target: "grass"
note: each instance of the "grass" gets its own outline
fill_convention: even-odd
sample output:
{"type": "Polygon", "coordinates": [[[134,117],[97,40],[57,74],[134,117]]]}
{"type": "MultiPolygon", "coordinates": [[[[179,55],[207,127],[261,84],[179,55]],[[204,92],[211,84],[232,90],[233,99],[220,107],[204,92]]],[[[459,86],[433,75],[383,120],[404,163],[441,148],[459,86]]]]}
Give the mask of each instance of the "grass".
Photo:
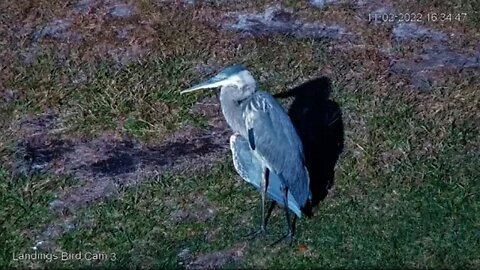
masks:
{"type": "MultiPolygon", "coordinates": [[[[11,65],[1,65],[4,71],[0,85],[16,91],[17,99],[0,104],[0,157],[3,164],[0,168],[0,267],[37,267],[74,268],[94,266],[105,267],[140,267],[179,268],[188,263],[179,254],[183,253],[192,256],[230,249],[238,244],[245,245],[241,259],[224,266],[253,268],[480,268],[480,227],[478,125],[478,72],[468,71],[450,75],[453,79],[444,86],[422,92],[410,90],[400,81],[388,81],[384,75],[388,66],[380,55],[367,51],[336,51],[326,42],[310,39],[299,40],[284,36],[252,38],[238,41],[234,35],[218,32],[202,14],[216,14],[217,9],[233,9],[217,3],[185,8],[164,7],[152,10],[150,2],[144,0],[139,7],[142,18],[130,18],[127,22],[107,21],[101,26],[106,37],[98,29],[88,32],[86,45],[75,46],[58,54],[53,47],[59,41],[49,40],[37,44],[42,52],[32,64],[24,64],[18,56],[25,47],[17,48],[10,39],[0,44],[6,48],[0,56],[7,59],[11,65]],[[237,176],[228,156],[202,169],[173,174],[166,172],[130,187],[120,187],[116,195],[67,213],[53,211],[48,206],[61,192],[81,183],[74,179],[49,173],[25,175],[16,170],[15,146],[23,137],[32,135],[16,128],[22,119],[42,113],[54,113],[60,124],[59,131],[63,137],[87,138],[108,133],[117,133],[137,139],[147,144],[159,142],[186,125],[205,126],[205,119],[190,112],[192,105],[208,93],[180,96],[178,91],[206,77],[195,71],[197,63],[211,63],[220,67],[233,63],[244,63],[253,71],[263,89],[276,93],[310,79],[325,75],[333,81],[332,97],[342,108],[345,126],[345,149],[336,168],[335,188],[320,205],[311,219],[301,219],[297,224],[297,236],[293,248],[282,245],[268,247],[284,231],[282,211],[274,211],[269,235],[248,242],[240,237],[259,223],[259,194],[237,176]],[[12,253],[30,252],[40,236],[52,226],[73,215],[74,228],[54,239],[53,254],[87,252],[104,255],[100,260],[13,261],[12,253]],[[102,43],[112,38],[114,30],[128,23],[139,24],[140,30],[132,34],[132,39],[155,40],[142,47],[150,53],[128,64],[121,64],[97,51],[94,42],[102,43]]],[[[12,12],[0,18],[4,24],[27,20],[30,11],[20,12],[20,5],[8,7],[12,12]]],[[[59,1],[53,11],[34,18],[35,23],[60,16],[66,7],[59,1]]],[[[309,12],[304,5],[286,1],[286,6],[301,7],[302,14],[309,12]]],[[[366,31],[366,41],[385,35],[366,31]]],[[[463,1],[461,6],[471,10],[474,2],[463,1]]],[[[43,10],[49,5],[41,1],[36,5],[43,10]]],[[[242,3],[249,8],[263,8],[252,4],[242,3]]],[[[330,8],[313,13],[329,13],[330,8]]],[[[81,20],[74,24],[83,30],[81,20]]],[[[95,20],[86,15],[82,20],[95,20]]],[[[429,5],[423,1],[419,5],[424,7],[429,5]]]]}
{"type": "Polygon", "coordinates": [[[55,218],[56,214],[51,211],[48,207],[49,202],[53,200],[56,196],[54,191],[72,185],[68,178],[43,175],[27,176],[11,174],[4,166],[0,170],[0,205],[2,205],[0,212],[0,224],[2,228],[0,235],[0,240],[2,244],[0,247],[0,264],[4,266],[10,265],[14,266],[12,259],[13,253],[29,249],[34,245],[36,236],[40,234],[45,228],[45,224],[47,224],[55,218]]]}
{"type": "MultiPolygon", "coordinates": [[[[435,154],[423,156],[410,153],[398,160],[381,160],[382,154],[399,149],[409,152],[407,144],[417,144],[414,127],[423,126],[431,130],[439,127],[413,114],[411,106],[406,105],[373,112],[365,120],[369,130],[376,130],[364,147],[367,155],[366,159],[356,160],[352,157],[353,145],[349,145],[338,169],[335,192],[324,201],[312,219],[302,219],[298,224],[297,244],[292,248],[281,245],[269,249],[266,243],[271,242],[283,232],[282,216],[278,209],[274,217],[271,236],[249,242],[242,267],[300,268],[307,267],[346,268],[394,267],[413,268],[478,268],[480,204],[476,198],[480,190],[476,184],[478,159],[475,153],[465,153],[465,139],[475,139],[469,130],[459,127],[451,130],[439,145],[435,154]],[[299,245],[305,245],[308,250],[300,249],[299,245]]],[[[228,159],[215,165],[208,171],[190,175],[168,175],[131,188],[123,188],[116,197],[80,210],[76,228],[62,236],[57,242],[63,252],[98,251],[116,257],[115,261],[95,261],[94,265],[106,267],[124,265],[131,267],[177,267],[179,262],[177,255],[186,247],[194,254],[224,249],[243,241],[240,235],[258,223],[258,193],[238,179],[228,159]],[[174,217],[178,211],[201,211],[198,205],[203,199],[218,213],[206,223],[200,220],[181,221],[174,217]],[[215,235],[209,238],[211,231],[215,235]]],[[[47,214],[40,224],[51,214],[47,208],[48,193],[39,197],[31,196],[26,198],[37,207],[28,207],[24,215],[24,227],[32,229],[39,224],[37,216],[47,214]]],[[[26,239],[10,241],[10,237],[16,233],[8,229],[10,248],[3,250],[6,256],[11,248],[26,250],[31,243],[26,239]]],[[[85,261],[54,261],[46,266],[63,267],[87,266],[93,262],[85,261]]],[[[359,97],[354,95],[343,108],[355,107],[359,97]]],[[[18,183],[6,190],[18,192],[26,185],[33,185],[18,183]]],[[[25,207],[19,202],[10,212],[15,214],[25,207]]],[[[399,100],[387,98],[384,104],[399,100]]],[[[59,185],[52,185],[54,191],[59,185]]],[[[2,176],[7,177],[5,169],[2,176]]]]}
{"type": "Polygon", "coordinates": [[[82,65],[58,63],[49,55],[39,57],[38,62],[28,68],[20,67],[10,84],[14,89],[21,89],[20,98],[15,105],[18,114],[38,113],[43,111],[52,110],[61,115],[65,115],[65,128],[73,133],[92,134],[107,130],[113,131],[119,130],[146,138],[152,135],[156,137],[174,130],[180,125],[200,121],[189,114],[188,108],[194,103],[194,97],[180,96],[179,89],[186,88],[186,83],[193,76],[187,64],[188,58],[180,56],[173,58],[159,59],[131,64],[120,69],[114,69],[114,63],[102,60],[87,68],[94,71],[83,83],[75,83],[76,79],[89,71],[82,70],[82,65]]]}

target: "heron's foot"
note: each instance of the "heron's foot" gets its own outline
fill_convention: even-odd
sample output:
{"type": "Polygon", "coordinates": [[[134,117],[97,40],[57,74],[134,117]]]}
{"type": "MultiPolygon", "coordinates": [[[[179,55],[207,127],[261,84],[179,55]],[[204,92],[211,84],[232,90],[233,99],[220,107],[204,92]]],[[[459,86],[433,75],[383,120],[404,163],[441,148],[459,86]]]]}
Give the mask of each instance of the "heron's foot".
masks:
{"type": "Polygon", "coordinates": [[[291,231],[289,231],[279,239],[270,245],[270,247],[272,247],[280,243],[281,241],[286,240],[289,246],[292,246],[293,242],[293,232],[291,231]]]}
{"type": "Polygon", "coordinates": [[[265,227],[261,226],[260,228],[249,233],[245,235],[243,235],[243,238],[248,238],[246,239],[251,240],[257,237],[258,236],[267,234],[267,231],[265,227]]]}

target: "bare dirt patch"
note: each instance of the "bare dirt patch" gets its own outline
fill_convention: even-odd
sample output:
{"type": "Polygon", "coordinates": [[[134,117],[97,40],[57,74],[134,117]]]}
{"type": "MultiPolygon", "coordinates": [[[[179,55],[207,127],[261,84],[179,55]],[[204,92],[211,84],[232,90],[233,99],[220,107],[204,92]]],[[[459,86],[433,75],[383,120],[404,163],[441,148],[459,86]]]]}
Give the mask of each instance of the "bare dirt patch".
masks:
{"type": "Polygon", "coordinates": [[[175,222],[205,222],[209,220],[215,216],[215,208],[213,204],[204,196],[200,194],[193,193],[186,196],[180,204],[180,209],[172,212],[171,217],[175,222]]]}
{"type": "Polygon", "coordinates": [[[443,77],[438,75],[438,71],[448,69],[461,71],[464,69],[472,69],[480,67],[480,53],[474,52],[467,54],[461,53],[451,49],[443,45],[433,44],[432,45],[419,48],[416,55],[411,59],[393,59],[390,66],[390,71],[394,74],[404,75],[408,76],[412,85],[419,89],[428,89],[432,86],[439,86],[444,85],[446,82],[443,77]]]}
{"type": "Polygon", "coordinates": [[[172,135],[162,143],[153,145],[143,143],[129,137],[116,134],[106,134],[93,138],[68,138],[59,134],[53,133],[56,119],[54,114],[46,114],[21,121],[19,127],[25,139],[19,142],[14,165],[17,171],[23,173],[46,172],[70,176],[86,184],[77,188],[67,191],[59,196],[59,201],[55,203],[56,207],[65,207],[69,209],[75,209],[92,201],[108,196],[116,186],[128,186],[166,171],[175,171],[180,172],[187,169],[194,169],[210,163],[228,152],[228,136],[230,132],[220,113],[220,107],[217,99],[213,97],[206,99],[194,107],[192,110],[209,118],[209,123],[206,129],[189,126],[185,127],[172,135]]]}
{"type": "Polygon", "coordinates": [[[223,30],[231,30],[238,31],[243,34],[248,34],[252,36],[275,35],[282,34],[287,35],[291,35],[298,38],[305,38],[310,37],[315,38],[348,39],[353,40],[355,35],[346,31],[345,28],[337,24],[329,24],[317,22],[312,23],[303,21],[295,16],[294,12],[290,9],[285,8],[280,5],[267,7],[263,13],[232,12],[225,15],[228,18],[233,18],[233,22],[228,22],[223,25],[223,30]]]}
{"type": "Polygon", "coordinates": [[[228,264],[234,264],[239,263],[244,255],[244,252],[246,247],[246,243],[239,243],[228,249],[209,253],[204,253],[193,256],[188,249],[185,250],[179,254],[180,259],[184,260],[184,264],[187,269],[217,269],[222,267],[228,264]]]}
{"type": "MultiPolygon", "coordinates": [[[[35,117],[30,117],[19,122],[17,132],[24,138],[18,144],[11,166],[19,173],[50,173],[68,176],[79,182],[76,186],[58,191],[57,199],[50,202],[50,208],[60,214],[60,218],[47,226],[45,230],[38,238],[35,248],[50,250],[54,248],[53,240],[72,229],[75,223],[75,213],[78,209],[96,201],[102,200],[116,194],[119,187],[130,186],[168,172],[180,173],[201,168],[225,156],[228,152],[228,136],[230,132],[220,113],[220,108],[217,97],[210,97],[194,106],[192,110],[209,118],[208,126],[204,129],[191,126],[184,127],[160,144],[146,144],[125,136],[114,134],[106,134],[93,138],[76,138],[66,137],[56,130],[60,130],[57,116],[51,112],[35,117]]],[[[191,220],[206,221],[214,216],[214,211],[206,200],[195,201],[194,207],[177,211],[174,215],[176,221],[191,220]]]]}

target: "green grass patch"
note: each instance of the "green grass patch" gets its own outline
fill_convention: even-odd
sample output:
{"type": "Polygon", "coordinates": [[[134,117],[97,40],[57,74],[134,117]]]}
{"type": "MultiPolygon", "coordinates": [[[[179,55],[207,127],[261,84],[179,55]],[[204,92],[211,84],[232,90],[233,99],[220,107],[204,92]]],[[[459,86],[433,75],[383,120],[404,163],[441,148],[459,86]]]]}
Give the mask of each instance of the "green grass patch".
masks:
{"type": "Polygon", "coordinates": [[[50,110],[58,113],[65,121],[66,130],[71,133],[92,135],[107,131],[124,131],[133,136],[147,140],[154,137],[158,139],[182,126],[189,124],[201,125],[205,120],[201,117],[190,113],[190,108],[197,99],[199,95],[180,95],[180,90],[187,88],[198,75],[192,72],[191,59],[187,56],[179,56],[166,59],[154,58],[140,62],[135,62],[119,68],[112,62],[100,61],[93,66],[80,63],[67,62],[58,64],[58,59],[43,54],[33,66],[18,68],[16,77],[11,80],[10,85],[16,89],[21,89],[20,99],[12,106],[17,117],[31,113],[38,113],[50,110]],[[78,82],[80,76],[84,78],[82,82],[78,82]]]}
{"type": "Polygon", "coordinates": [[[56,193],[59,189],[67,187],[73,184],[68,178],[46,175],[34,175],[30,176],[22,175],[13,175],[6,167],[0,167],[0,244],[0,267],[26,266],[36,262],[21,262],[12,260],[14,253],[18,254],[28,252],[33,252],[32,248],[35,244],[38,236],[46,229],[48,224],[58,215],[49,209],[49,203],[56,198],[56,193]]]}

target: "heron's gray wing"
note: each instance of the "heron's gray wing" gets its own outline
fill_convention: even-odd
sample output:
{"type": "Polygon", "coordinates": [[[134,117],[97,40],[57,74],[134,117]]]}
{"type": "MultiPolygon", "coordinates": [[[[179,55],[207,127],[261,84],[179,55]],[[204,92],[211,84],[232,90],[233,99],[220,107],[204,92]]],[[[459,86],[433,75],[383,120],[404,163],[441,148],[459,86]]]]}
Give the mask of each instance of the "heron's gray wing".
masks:
{"type": "MultiPolygon", "coordinates": [[[[261,189],[262,172],[263,168],[261,162],[254,156],[247,140],[239,135],[235,134],[230,137],[230,145],[234,166],[239,175],[247,182],[251,184],[258,189],[261,189]]],[[[269,175],[269,184],[267,190],[267,196],[276,201],[279,205],[284,206],[283,195],[281,187],[283,184],[281,178],[272,171],[269,175]]],[[[303,216],[300,207],[300,206],[289,191],[288,198],[288,207],[299,217],[303,216]]]]}
{"type": "Polygon", "coordinates": [[[303,206],[310,196],[308,173],[304,163],[303,147],[299,137],[289,117],[281,105],[270,95],[264,92],[257,91],[251,99],[244,112],[244,117],[246,124],[250,146],[258,159],[262,161],[268,168],[283,179],[283,184],[288,187],[295,199],[303,206]]]}

